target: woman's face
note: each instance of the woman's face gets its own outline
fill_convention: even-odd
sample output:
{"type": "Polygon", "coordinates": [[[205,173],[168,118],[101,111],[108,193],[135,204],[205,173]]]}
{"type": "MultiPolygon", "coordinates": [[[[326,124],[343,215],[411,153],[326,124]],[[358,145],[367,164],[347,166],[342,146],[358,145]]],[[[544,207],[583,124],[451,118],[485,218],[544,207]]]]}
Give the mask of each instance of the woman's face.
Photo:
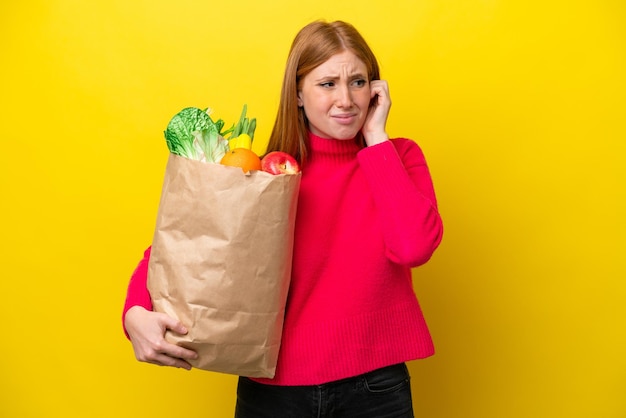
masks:
{"type": "Polygon", "coordinates": [[[333,56],[313,70],[302,79],[301,88],[298,93],[298,105],[302,107],[308,120],[310,131],[317,136],[342,140],[353,139],[362,127],[366,118],[370,102],[370,88],[366,66],[355,54],[347,50],[333,56]]]}

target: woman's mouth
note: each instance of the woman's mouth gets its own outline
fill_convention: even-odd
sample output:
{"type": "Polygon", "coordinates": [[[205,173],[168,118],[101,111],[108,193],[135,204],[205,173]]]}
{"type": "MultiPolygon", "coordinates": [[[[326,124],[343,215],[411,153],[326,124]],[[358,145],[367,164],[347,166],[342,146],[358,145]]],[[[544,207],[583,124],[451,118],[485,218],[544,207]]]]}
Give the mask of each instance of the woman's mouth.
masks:
{"type": "Polygon", "coordinates": [[[352,123],[355,119],[357,115],[351,114],[339,114],[337,115],[333,115],[332,118],[337,122],[340,124],[344,125],[348,125],[352,123]]]}

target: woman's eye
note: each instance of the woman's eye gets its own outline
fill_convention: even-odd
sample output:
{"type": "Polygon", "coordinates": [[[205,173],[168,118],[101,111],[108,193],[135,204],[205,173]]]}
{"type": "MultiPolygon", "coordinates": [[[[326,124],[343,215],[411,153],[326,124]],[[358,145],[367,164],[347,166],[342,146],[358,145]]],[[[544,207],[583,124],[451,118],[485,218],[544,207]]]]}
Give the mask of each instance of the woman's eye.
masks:
{"type": "Polygon", "coordinates": [[[330,81],[325,82],[319,84],[321,85],[319,86],[329,88],[334,86],[334,82],[330,81]]]}
{"type": "Polygon", "coordinates": [[[364,79],[358,79],[354,81],[353,84],[358,87],[362,87],[366,85],[367,83],[368,82],[364,79]]]}

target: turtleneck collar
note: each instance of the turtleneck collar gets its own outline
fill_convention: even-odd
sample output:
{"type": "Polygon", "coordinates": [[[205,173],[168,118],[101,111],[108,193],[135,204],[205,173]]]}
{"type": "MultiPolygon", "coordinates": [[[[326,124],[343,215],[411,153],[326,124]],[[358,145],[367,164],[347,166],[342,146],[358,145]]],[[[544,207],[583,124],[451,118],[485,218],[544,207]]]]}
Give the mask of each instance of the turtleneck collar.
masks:
{"type": "Polygon", "coordinates": [[[354,139],[350,140],[342,140],[322,138],[310,132],[308,133],[309,145],[309,159],[312,161],[322,159],[338,161],[353,161],[361,148],[354,139]]]}

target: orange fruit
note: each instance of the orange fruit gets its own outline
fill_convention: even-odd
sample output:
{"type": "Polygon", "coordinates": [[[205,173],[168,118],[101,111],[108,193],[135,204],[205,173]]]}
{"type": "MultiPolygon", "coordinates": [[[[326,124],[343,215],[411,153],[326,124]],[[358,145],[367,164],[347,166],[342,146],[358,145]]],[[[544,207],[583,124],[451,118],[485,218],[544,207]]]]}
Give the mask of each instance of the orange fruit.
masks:
{"type": "Polygon", "coordinates": [[[220,162],[223,165],[239,167],[245,172],[243,173],[253,170],[261,170],[261,159],[256,153],[251,150],[244,148],[234,148],[226,153],[220,162]]]}

